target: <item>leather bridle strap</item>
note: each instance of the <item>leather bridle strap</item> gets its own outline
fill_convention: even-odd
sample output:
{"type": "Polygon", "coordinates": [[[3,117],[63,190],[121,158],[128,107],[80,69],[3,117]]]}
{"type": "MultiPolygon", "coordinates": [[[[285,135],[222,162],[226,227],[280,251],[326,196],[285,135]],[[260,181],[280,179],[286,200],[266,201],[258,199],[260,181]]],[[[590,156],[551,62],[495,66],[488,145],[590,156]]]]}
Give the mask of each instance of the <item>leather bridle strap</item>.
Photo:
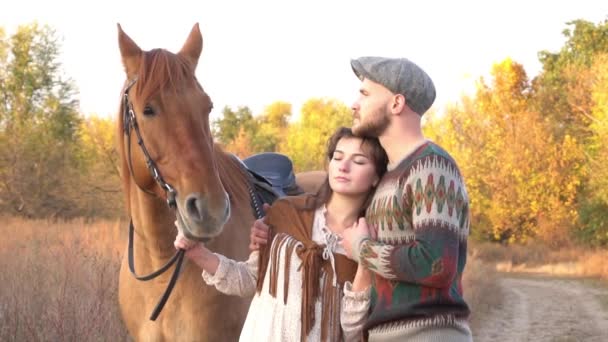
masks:
{"type": "Polygon", "coordinates": [[[181,269],[185,253],[184,249],[179,249],[176,253],[166,264],[156,271],[144,276],[137,275],[134,265],[134,252],[133,243],[134,227],[131,219],[129,229],[128,254],[128,263],[131,274],[138,280],[143,281],[147,281],[155,278],[162,274],[174,264],[176,265],[167,287],[161,298],[151,313],[150,320],[155,321],[166,303],[175,285],[181,269]]]}
{"type": "Polygon", "coordinates": [[[131,219],[129,229],[128,254],[128,262],[130,271],[134,277],[138,280],[143,281],[147,281],[155,278],[162,274],[174,264],[179,258],[179,254],[180,250],[163,266],[158,270],[146,275],[141,276],[136,273],[134,263],[134,252],[133,243],[134,227],[131,219]]]}
{"type": "Polygon", "coordinates": [[[168,206],[174,209],[176,208],[176,192],[174,188],[164,180],[162,176],[144,143],[135,114],[132,103],[130,101],[128,95],[129,90],[135,83],[137,79],[133,79],[124,90],[123,117],[123,130],[127,138],[127,158],[129,170],[135,184],[143,191],[154,196],[155,194],[149,190],[142,187],[136,182],[132,164],[131,151],[131,129],[135,132],[137,138],[137,142],[141,150],[144,155],[146,164],[149,171],[153,178],[165,192],[168,206]]]}

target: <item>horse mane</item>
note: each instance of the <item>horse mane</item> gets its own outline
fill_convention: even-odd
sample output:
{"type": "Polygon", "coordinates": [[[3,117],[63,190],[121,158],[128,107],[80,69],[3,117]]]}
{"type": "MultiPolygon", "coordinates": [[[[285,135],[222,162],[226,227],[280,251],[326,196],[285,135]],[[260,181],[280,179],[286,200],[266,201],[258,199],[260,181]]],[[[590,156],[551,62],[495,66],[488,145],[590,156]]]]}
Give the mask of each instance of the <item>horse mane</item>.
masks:
{"type": "Polygon", "coordinates": [[[181,87],[200,86],[195,77],[193,68],[186,58],[163,49],[154,49],[143,53],[142,62],[137,76],[138,80],[135,85],[135,91],[142,99],[148,99],[153,96],[159,96],[162,102],[166,96],[177,96],[181,87]]]}
{"type": "Polygon", "coordinates": [[[246,171],[239,161],[224,151],[218,144],[214,144],[214,152],[217,163],[218,171],[221,180],[224,187],[229,194],[232,202],[238,201],[242,203],[250,203],[249,186],[250,186],[248,177],[246,175],[246,171]]]}

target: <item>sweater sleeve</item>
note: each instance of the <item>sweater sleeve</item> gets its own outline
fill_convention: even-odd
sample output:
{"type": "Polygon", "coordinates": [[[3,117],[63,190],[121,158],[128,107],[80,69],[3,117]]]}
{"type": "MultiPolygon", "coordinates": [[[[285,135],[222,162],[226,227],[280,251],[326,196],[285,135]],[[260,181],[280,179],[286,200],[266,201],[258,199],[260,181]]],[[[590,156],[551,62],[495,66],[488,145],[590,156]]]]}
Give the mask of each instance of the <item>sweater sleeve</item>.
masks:
{"type": "Polygon", "coordinates": [[[344,338],[345,341],[360,341],[363,327],[367,320],[369,314],[370,302],[370,288],[363,291],[357,292],[352,292],[352,283],[348,282],[345,282],[343,291],[344,293],[342,300],[341,307],[340,320],[344,338]]]}
{"type": "Polygon", "coordinates": [[[259,254],[257,251],[251,253],[247,261],[240,262],[230,259],[220,254],[216,254],[219,259],[219,265],[214,275],[209,274],[204,270],[202,274],[203,279],[207,285],[214,286],[219,291],[228,295],[234,295],[244,297],[255,295],[257,278],[258,260],[259,254]]]}
{"type": "Polygon", "coordinates": [[[449,286],[457,272],[457,263],[460,243],[465,240],[468,233],[468,199],[462,179],[456,168],[446,163],[432,163],[428,162],[414,169],[401,187],[405,190],[400,192],[402,200],[391,202],[392,206],[388,208],[378,234],[380,242],[365,238],[354,244],[359,262],[384,278],[439,288],[449,286]],[[397,214],[403,224],[403,234],[398,238],[384,236],[394,234],[396,228],[394,223],[398,221],[397,214]],[[392,225],[393,232],[383,232],[382,229],[389,229],[389,220],[392,225]]]}

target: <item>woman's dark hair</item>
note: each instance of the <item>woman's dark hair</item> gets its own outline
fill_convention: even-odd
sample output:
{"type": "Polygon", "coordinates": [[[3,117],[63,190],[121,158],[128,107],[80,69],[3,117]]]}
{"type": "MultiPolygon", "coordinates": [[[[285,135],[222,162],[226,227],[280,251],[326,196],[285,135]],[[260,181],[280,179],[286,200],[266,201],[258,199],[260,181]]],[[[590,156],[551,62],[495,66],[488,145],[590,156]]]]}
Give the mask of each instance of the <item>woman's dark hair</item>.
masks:
{"type": "MultiPolygon", "coordinates": [[[[379,179],[383,176],[387,169],[388,157],[385,151],[380,144],[378,138],[372,137],[362,137],[354,135],[351,129],[346,127],[339,127],[329,139],[327,143],[326,157],[328,163],[332,159],[338,143],[342,138],[353,138],[362,139],[361,148],[366,151],[375,167],[376,173],[379,179]]],[[[315,195],[310,198],[305,209],[317,209],[328,202],[333,192],[329,184],[329,174],[315,195]]],[[[370,191],[363,204],[359,216],[364,216],[367,208],[371,202],[373,195],[373,191],[370,191]]]]}

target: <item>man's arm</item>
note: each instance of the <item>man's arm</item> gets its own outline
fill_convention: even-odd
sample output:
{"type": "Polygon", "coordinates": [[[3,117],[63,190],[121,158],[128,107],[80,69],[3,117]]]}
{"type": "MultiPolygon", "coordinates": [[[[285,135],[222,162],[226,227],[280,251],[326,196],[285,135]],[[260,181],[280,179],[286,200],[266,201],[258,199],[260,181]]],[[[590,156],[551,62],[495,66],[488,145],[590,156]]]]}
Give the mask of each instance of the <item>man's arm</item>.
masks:
{"type": "MultiPolygon", "coordinates": [[[[453,172],[448,172],[438,168],[424,171],[424,179],[416,175],[409,176],[407,183],[413,191],[404,191],[404,196],[411,196],[402,201],[405,210],[411,210],[411,218],[414,235],[402,243],[388,244],[373,240],[363,235],[354,240],[353,247],[353,255],[355,259],[372,271],[387,279],[392,279],[404,282],[416,283],[431,287],[441,288],[449,286],[457,272],[460,243],[464,242],[468,233],[468,199],[460,175],[453,172]],[[427,184],[431,173],[435,190],[418,197],[418,203],[414,199],[417,189],[416,184],[427,184]]],[[[378,232],[381,237],[383,232],[378,232]]]]}
{"type": "Polygon", "coordinates": [[[359,262],[372,271],[387,279],[392,279],[404,282],[416,283],[431,287],[441,288],[449,286],[457,272],[457,264],[459,248],[459,237],[453,232],[446,230],[425,229],[425,231],[416,233],[415,241],[399,245],[391,245],[372,240],[368,238],[362,240],[359,246],[359,262]]]}

